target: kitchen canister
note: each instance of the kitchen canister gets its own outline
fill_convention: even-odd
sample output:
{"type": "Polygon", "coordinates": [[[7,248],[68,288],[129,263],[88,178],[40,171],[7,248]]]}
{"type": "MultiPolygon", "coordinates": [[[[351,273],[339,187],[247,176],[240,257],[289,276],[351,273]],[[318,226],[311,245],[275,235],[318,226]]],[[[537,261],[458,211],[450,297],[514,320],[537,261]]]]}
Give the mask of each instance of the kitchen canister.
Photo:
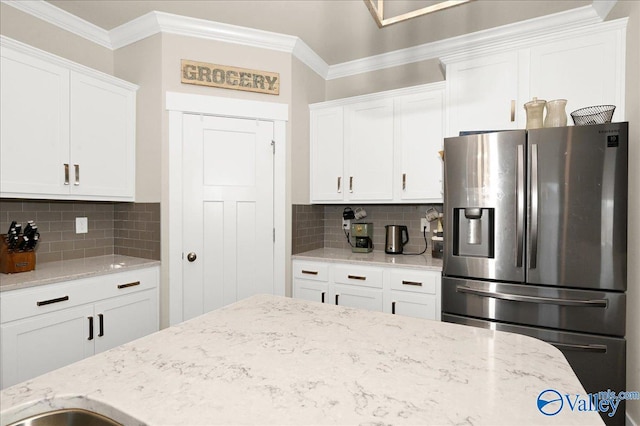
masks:
{"type": "Polygon", "coordinates": [[[565,109],[567,103],[567,99],[557,99],[546,102],[547,113],[544,122],[544,127],[561,127],[567,125],[567,115],[565,109]]]}
{"type": "Polygon", "coordinates": [[[527,120],[526,125],[526,129],[531,129],[542,128],[544,123],[543,120],[543,116],[545,105],[547,104],[545,100],[540,100],[535,96],[532,101],[525,103],[524,107],[526,111],[527,120]]]}

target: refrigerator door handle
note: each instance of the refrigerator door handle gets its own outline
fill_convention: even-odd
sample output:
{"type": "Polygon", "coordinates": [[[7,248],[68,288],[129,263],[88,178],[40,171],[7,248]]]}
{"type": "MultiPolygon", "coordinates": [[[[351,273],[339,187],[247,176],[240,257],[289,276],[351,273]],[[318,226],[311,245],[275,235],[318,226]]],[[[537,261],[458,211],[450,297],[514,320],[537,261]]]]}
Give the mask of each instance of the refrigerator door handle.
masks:
{"type": "Polygon", "coordinates": [[[529,269],[535,269],[537,265],[538,227],[538,206],[539,200],[538,177],[538,148],[537,144],[532,144],[531,148],[531,214],[530,222],[531,232],[530,230],[531,242],[529,264],[529,269]]]}
{"type": "Polygon", "coordinates": [[[562,343],[558,342],[546,341],[548,343],[562,350],[570,350],[583,352],[600,353],[607,353],[607,346],[599,344],[591,344],[585,345],[562,343]]]}
{"type": "Polygon", "coordinates": [[[537,296],[519,295],[507,293],[503,293],[476,289],[465,286],[457,286],[455,292],[472,294],[477,296],[486,297],[503,300],[543,304],[549,304],[565,306],[584,307],[594,307],[607,308],[607,299],[582,300],[576,299],[562,299],[537,296]]]}
{"type": "Polygon", "coordinates": [[[525,177],[524,172],[524,145],[517,145],[517,157],[516,198],[516,205],[517,209],[516,218],[516,267],[523,267],[524,232],[525,200],[525,185],[524,181],[525,177]]]}

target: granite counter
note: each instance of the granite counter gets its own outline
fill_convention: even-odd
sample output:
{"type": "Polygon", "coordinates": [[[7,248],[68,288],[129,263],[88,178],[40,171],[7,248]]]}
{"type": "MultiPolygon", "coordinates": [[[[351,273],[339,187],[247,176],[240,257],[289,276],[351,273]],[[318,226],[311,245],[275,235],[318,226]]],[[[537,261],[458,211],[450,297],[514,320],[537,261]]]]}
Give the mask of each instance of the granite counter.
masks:
{"type": "Polygon", "coordinates": [[[560,351],[548,344],[526,336],[279,297],[260,294],[4,390],[0,394],[0,416],[2,425],[45,411],[71,407],[93,410],[126,424],[169,425],[255,424],[301,425],[340,424],[501,425],[548,424],[576,425],[603,424],[597,412],[573,412],[566,408],[553,417],[541,414],[536,403],[541,392],[551,388],[570,395],[585,395],[585,391],[560,351]]]}

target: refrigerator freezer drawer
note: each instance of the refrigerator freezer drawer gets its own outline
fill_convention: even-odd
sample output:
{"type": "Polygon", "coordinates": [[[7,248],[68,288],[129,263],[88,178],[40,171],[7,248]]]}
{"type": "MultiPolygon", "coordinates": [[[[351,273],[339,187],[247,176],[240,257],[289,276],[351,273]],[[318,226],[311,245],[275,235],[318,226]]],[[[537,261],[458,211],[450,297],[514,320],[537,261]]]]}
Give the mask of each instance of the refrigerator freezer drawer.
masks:
{"type": "MultiPolygon", "coordinates": [[[[519,325],[507,324],[455,315],[443,314],[442,321],[473,326],[488,329],[509,332],[526,335],[545,341],[557,347],[563,354],[581,382],[587,393],[594,393],[610,389],[617,392],[627,389],[625,383],[626,365],[626,343],[625,339],[543,329],[519,325]]],[[[607,425],[625,425],[625,406],[622,402],[613,418],[603,417],[607,425]]]]}
{"type": "Polygon", "coordinates": [[[625,333],[626,297],[624,293],[546,287],[523,284],[511,284],[443,277],[442,282],[442,311],[448,313],[526,325],[545,327],[562,330],[623,337],[625,333]]]}

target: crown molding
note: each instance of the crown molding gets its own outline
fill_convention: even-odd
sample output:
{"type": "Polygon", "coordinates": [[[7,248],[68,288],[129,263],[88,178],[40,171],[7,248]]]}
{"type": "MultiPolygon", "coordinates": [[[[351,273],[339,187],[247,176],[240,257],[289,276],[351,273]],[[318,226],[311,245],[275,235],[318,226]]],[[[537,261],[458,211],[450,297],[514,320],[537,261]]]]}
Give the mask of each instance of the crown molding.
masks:
{"type": "Polygon", "coordinates": [[[107,31],[62,9],[42,0],[0,0],[3,3],[58,27],[84,38],[108,49],[113,49],[109,35],[107,31]]]}
{"type": "Polygon", "coordinates": [[[430,59],[440,59],[444,63],[455,60],[457,56],[462,55],[471,50],[490,47],[499,50],[509,46],[513,46],[537,35],[580,27],[603,21],[591,5],[558,13],[468,34],[386,53],[330,66],[328,80],[334,79],[430,59]]]}
{"type": "Polygon", "coordinates": [[[618,0],[594,0],[591,5],[482,31],[333,65],[329,65],[299,37],[155,11],[137,18],[109,31],[102,29],[43,0],[0,0],[6,4],[110,49],[118,49],[158,33],[168,33],[219,41],[290,53],[326,80],[341,78],[431,59],[440,59],[443,64],[458,60],[470,51],[485,53],[523,46],[532,40],[546,37],[554,33],[563,33],[603,21],[618,0]]]}
{"type": "Polygon", "coordinates": [[[63,68],[92,77],[116,86],[129,90],[137,91],[139,86],[121,79],[94,69],[61,57],[5,36],[0,35],[0,49],[8,48],[12,50],[56,65],[63,68]]]}

